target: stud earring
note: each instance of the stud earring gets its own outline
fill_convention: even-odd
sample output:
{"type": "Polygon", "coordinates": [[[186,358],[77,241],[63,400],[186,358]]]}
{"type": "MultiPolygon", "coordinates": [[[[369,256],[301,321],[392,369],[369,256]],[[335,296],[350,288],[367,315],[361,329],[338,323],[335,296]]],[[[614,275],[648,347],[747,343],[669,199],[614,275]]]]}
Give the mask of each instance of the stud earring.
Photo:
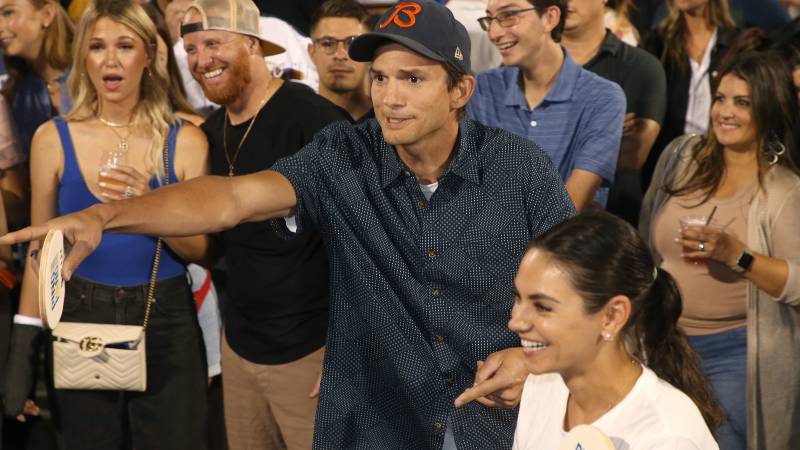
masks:
{"type": "Polygon", "coordinates": [[[601,334],[602,337],[604,341],[608,342],[612,342],[614,341],[614,337],[612,333],[608,331],[603,331],[601,334]]]}

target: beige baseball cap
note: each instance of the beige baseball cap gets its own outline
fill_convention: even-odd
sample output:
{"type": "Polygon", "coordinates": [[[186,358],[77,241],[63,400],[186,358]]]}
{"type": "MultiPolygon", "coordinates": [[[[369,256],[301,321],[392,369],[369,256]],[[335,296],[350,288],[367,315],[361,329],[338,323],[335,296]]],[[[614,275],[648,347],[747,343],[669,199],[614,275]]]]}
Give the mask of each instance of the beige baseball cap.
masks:
{"type": "Polygon", "coordinates": [[[187,9],[181,29],[181,36],[192,32],[210,30],[217,30],[228,31],[254,37],[259,39],[264,56],[276,55],[285,52],[284,48],[262,38],[259,32],[259,19],[260,13],[256,5],[250,0],[195,0],[187,9]],[[202,17],[200,22],[187,23],[185,19],[189,16],[193,9],[202,17]]]}

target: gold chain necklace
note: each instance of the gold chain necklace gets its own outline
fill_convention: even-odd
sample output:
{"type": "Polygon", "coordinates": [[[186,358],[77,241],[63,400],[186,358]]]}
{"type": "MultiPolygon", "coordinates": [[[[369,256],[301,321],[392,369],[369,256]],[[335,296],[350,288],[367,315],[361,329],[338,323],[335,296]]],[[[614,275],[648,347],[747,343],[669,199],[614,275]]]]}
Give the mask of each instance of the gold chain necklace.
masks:
{"type": "Polygon", "coordinates": [[[272,78],[266,88],[267,93],[260,103],[249,124],[244,134],[238,144],[235,152],[231,158],[228,150],[227,131],[228,125],[230,121],[228,112],[226,108],[223,130],[223,147],[225,156],[229,167],[228,176],[231,177],[235,176],[234,170],[234,166],[237,160],[242,147],[253,126],[256,119],[262,109],[265,105],[271,94],[270,89],[274,80],[272,78]]]}
{"type": "Polygon", "coordinates": [[[118,150],[123,153],[127,152],[129,147],[127,141],[131,135],[133,131],[131,129],[126,136],[121,135],[115,128],[126,128],[126,129],[130,127],[130,123],[124,124],[120,124],[106,120],[101,117],[98,114],[97,117],[101,122],[109,127],[114,134],[118,137],[120,141],[117,146],[118,150]]]}

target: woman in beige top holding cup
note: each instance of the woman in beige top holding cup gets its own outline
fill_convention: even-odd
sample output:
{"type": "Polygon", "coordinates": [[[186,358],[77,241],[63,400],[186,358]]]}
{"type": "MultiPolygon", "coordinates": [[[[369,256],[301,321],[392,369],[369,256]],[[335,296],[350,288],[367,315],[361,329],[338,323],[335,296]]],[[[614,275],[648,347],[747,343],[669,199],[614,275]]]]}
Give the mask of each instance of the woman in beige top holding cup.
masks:
{"type": "Polygon", "coordinates": [[[661,267],[674,274],[684,299],[680,324],[698,353],[727,417],[717,436],[721,449],[775,449],[800,448],[800,437],[790,431],[800,425],[800,364],[795,356],[800,352],[800,240],[797,230],[800,219],[800,177],[794,161],[797,156],[798,103],[789,70],[779,58],[765,53],[742,54],[720,72],[720,82],[713,97],[708,136],[679,136],[661,155],[643,206],[640,228],[661,267]]]}

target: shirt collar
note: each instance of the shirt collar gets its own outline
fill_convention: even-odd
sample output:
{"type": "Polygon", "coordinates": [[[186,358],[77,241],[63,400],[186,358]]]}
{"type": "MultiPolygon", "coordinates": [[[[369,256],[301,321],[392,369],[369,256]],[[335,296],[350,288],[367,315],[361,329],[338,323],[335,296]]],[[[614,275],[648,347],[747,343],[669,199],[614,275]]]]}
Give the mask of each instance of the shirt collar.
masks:
{"type": "MultiPolygon", "coordinates": [[[[552,103],[569,101],[571,98],[576,86],[581,67],[575,63],[563,47],[560,47],[564,55],[564,60],[555,84],[546,95],[543,101],[552,103]]],[[[521,74],[518,67],[511,67],[504,72],[505,83],[508,88],[504,101],[504,105],[509,106],[515,106],[528,109],[527,99],[525,99],[524,90],[522,84],[521,74]]]]}
{"type": "Polygon", "coordinates": [[[476,138],[475,126],[473,122],[469,120],[461,120],[459,128],[459,134],[457,138],[458,145],[454,156],[449,167],[444,174],[450,172],[474,184],[479,184],[478,155],[479,147],[476,138]]]}
{"type": "Polygon", "coordinates": [[[616,55],[619,50],[623,47],[624,43],[612,32],[608,29],[606,29],[606,34],[597,55],[591,60],[589,64],[602,55],[606,53],[612,55],[616,55]]]}
{"type": "MultiPolygon", "coordinates": [[[[478,151],[473,123],[469,120],[462,120],[459,125],[459,132],[457,138],[457,145],[454,151],[455,153],[448,167],[439,178],[439,180],[452,173],[475,184],[479,184],[479,176],[476,158],[478,151]]],[[[379,140],[381,147],[381,157],[382,165],[380,173],[382,187],[386,188],[400,176],[409,176],[412,172],[399,158],[394,147],[386,143],[378,125],[378,132],[381,133],[379,140]]]]}

